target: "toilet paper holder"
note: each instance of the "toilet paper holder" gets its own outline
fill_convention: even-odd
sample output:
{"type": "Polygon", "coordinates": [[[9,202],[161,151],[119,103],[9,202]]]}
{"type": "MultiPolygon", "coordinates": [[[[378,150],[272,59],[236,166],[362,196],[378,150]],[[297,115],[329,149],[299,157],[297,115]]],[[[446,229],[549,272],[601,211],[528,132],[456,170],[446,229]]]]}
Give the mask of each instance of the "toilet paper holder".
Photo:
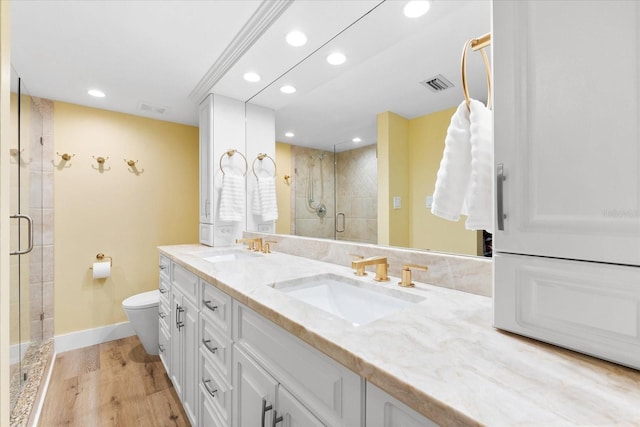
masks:
{"type": "MultiPolygon", "coordinates": [[[[96,256],[96,259],[100,261],[105,260],[103,259],[108,258],[111,266],[113,265],[113,261],[111,256],[106,255],[102,253],[98,253],[96,256]]],[[[92,267],[89,268],[92,269],[92,267]]]]}

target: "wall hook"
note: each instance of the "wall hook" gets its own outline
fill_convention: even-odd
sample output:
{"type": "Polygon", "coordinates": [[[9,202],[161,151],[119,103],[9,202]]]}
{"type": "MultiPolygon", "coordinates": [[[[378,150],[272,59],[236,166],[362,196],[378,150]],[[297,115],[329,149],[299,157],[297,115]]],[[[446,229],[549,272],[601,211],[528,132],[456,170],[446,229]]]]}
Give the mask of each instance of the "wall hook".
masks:
{"type": "Polygon", "coordinates": [[[105,163],[109,158],[110,157],[104,157],[100,156],[96,158],[95,156],[91,156],[97,161],[97,163],[101,165],[105,163]]]}
{"type": "Polygon", "coordinates": [[[129,166],[128,172],[136,174],[134,175],[139,175],[144,172],[144,168],[138,169],[137,165],[139,161],[137,160],[130,160],[124,159],[125,163],[129,166]]]}
{"type": "Polygon", "coordinates": [[[63,159],[61,160],[68,161],[73,157],[75,156],[75,154],[71,154],[71,155],[67,153],[59,154],[61,153],[56,152],[56,156],[57,155],[63,159]]]}
{"type": "Polygon", "coordinates": [[[289,175],[284,175],[284,180],[287,185],[290,185],[291,183],[291,176],[289,175]]]}

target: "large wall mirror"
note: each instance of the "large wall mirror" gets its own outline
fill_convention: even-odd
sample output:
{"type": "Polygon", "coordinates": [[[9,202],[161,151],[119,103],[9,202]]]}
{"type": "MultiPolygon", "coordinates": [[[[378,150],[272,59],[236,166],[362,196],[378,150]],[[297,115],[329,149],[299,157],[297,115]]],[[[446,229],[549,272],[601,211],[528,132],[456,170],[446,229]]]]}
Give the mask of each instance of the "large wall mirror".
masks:
{"type": "MultiPolygon", "coordinates": [[[[434,190],[436,175],[442,156],[446,131],[453,113],[462,100],[460,59],[465,41],[490,32],[490,1],[433,1],[429,12],[422,17],[408,18],[403,12],[406,1],[388,0],[381,3],[248,101],[274,109],[276,120],[276,158],[278,165],[277,185],[279,216],[276,226],[277,233],[362,242],[479,256],[486,255],[488,236],[481,231],[465,231],[463,219],[456,223],[443,220],[432,215],[428,206],[434,190]],[[344,53],[346,60],[342,65],[329,65],[327,56],[336,52],[344,53]],[[295,86],[295,93],[283,93],[282,86],[295,86]]],[[[470,53],[467,66],[467,74],[472,97],[484,101],[487,97],[486,73],[479,53],[470,53]]]]}

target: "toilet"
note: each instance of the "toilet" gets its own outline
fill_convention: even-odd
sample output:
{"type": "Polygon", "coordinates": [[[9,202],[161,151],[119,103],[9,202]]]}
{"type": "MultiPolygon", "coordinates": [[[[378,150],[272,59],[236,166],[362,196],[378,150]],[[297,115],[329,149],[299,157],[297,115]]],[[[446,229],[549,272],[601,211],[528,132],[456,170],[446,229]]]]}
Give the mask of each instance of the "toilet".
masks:
{"type": "Polygon", "coordinates": [[[159,331],[158,310],[160,293],[159,290],[153,290],[128,297],[122,303],[123,308],[127,316],[132,327],[142,343],[145,350],[149,355],[158,355],[159,331]]]}

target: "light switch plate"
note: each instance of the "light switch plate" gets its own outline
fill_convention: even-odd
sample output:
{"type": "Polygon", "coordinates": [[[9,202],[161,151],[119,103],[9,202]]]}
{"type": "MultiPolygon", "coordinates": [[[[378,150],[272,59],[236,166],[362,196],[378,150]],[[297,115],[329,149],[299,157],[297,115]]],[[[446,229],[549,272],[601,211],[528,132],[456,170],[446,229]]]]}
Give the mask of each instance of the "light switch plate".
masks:
{"type": "Polygon", "coordinates": [[[401,209],[401,197],[399,196],[394,196],[393,199],[393,209],[401,209]]]}

